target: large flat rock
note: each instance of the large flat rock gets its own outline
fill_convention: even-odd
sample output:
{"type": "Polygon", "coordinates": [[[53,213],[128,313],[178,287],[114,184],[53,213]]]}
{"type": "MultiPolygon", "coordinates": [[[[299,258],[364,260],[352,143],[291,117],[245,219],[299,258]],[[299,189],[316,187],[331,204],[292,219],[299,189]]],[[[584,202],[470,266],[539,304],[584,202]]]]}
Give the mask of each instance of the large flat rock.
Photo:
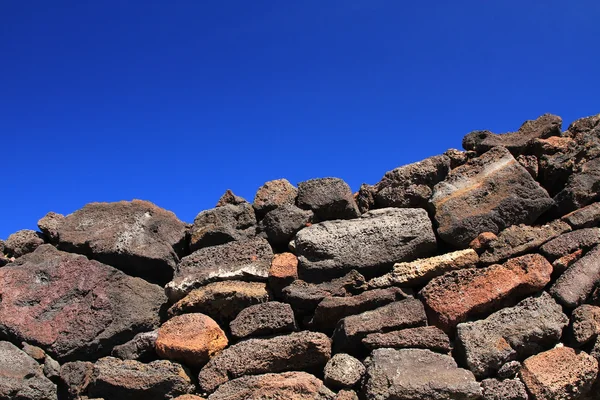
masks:
{"type": "Polygon", "coordinates": [[[298,273],[303,280],[320,280],[343,275],[353,269],[368,275],[372,275],[396,262],[407,261],[432,255],[437,249],[436,241],[431,222],[425,210],[421,209],[386,208],[369,212],[359,218],[348,220],[327,221],[313,225],[298,232],[295,239],[295,246],[299,261],[298,273]]]}
{"type": "Polygon", "coordinates": [[[50,245],[42,245],[33,252],[20,258],[10,265],[0,269],[0,331],[15,341],[23,341],[40,346],[60,361],[77,358],[97,358],[110,353],[112,346],[130,340],[136,333],[155,329],[159,323],[159,312],[166,300],[162,288],[138,278],[131,277],[114,268],[89,259],[84,256],[60,251],[50,245]]]}

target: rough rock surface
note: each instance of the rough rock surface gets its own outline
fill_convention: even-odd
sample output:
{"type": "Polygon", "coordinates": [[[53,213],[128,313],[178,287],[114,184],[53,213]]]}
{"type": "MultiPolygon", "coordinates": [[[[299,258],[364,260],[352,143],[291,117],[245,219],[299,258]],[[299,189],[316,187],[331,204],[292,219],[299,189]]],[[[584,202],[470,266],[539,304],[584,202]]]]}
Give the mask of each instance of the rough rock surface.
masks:
{"type": "Polygon", "coordinates": [[[435,186],[430,203],[435,214],[435,219],[438,225],[437,232],[444,241],[453,245],[464,248],[482,232],[492,232],[496,234],[511,225],[520,224],[531,224],[545,211],[555,204],[548,194],[514,158],[504,147],[496,147],[477,158],[471,160],[466,164],[451,171],[446,179],[435,186]]]}
{"type": "Polygon", "coordinates": [[[586,300],[600,281],[600,246],[596,246],[584,256],[568,268],[557,280],[550,289],[550,293],[565,307],[574,308],[586,300]]]}
{"type": "Polygon", "coordinates": [[[528,298],[522,301],[514,307],[502,309],[483,320],[460,324],[457,328],[457,354],[477,377],[484,377],[491,376],[507,362],[526,357],[554,346],[561,337],[563,329],[568,323],[568,317],[564,315],[560,306],[545,292],[538,296],[528,298]]]}
{"type": "Polygon", "coordinates": [[[44,243],[42,235],[35,231],[25,229],[27,230],[21,230],[10,235],[6,241],[4,250],[7,256],[17,258],[34,251],[38,247],[44,243]]]}
{"type": "Polygon", "coordinates": [[[580,171],[570,176],[564,189],[554,197],[558,210],[559,215],[563,215],[585,206],[599,199],[600,195],[600,157],[587,162],[581,166],[580,171]]]}
{"type": "Polygon", "coordinates": [[[234,205],[238,205],[243,203],[247,203],[247,201],[243,198],[234,194],[230,189],[227,189],[226,191],[221,197],[215,206],[215,207],[219,207],[224,206],[228,204],[234,205]]]}
{"type": "Polygon", "coordinates": [[[277,294],[280,294],[283,289],[297,279],[298,279],[298,273],[297,269],[298,265],[298,258],[292,253],[287,252],[285,253],[280,253],[275,255],[272,260],[268,275],[268,282],[269,288],[277,294]]]}
{"type": "Polygon", "coordinates": [[[40,346],[58,360],[96,358],[110,353],[111,346],[131,339],[136,333],[157,328],[159,321],[159,312],[166,300],[162,289],[139,278],[130,277],[111,267],[88,259],[84,256],[60,251],[50,245],[42,245],[33,252],[18,259],[10,265],[0,269],[0,332],[19,342],[23,341],[40,346]]]}
{"type": "Polygon", "coordinates": [[[350,188],[344,181],[338,178],[318,178],[298,183],[298,190],[297,205],[301,208],[313,211],[317,219],[322,220],[348,219],[358,217],[360,213],[350,188]]]}
{"type": "Polygon", "coordinates": [[[342,275],[353,269],[366,274],[372,274],[396,262],[407,261],[432,255],[437,249],[436,241],[431,222],[425,210],[417,209],[386,208],[369,212],[359,218],[347,221],[327,221],[313,225],[298,232],[295,239],[296,253],[299,259],[299,274],[302,279],[313,280],[342,275]]]}
{"type": "Polygon", "coordinates": [[[571,319],[571,337],[577,347],[583,346],[583,345],[596,339],[600,333],[600,307],[584,304],[573,311],[571,319]]]}
{"type": "Polygon", "coordinates": [[[443,331],[436,327],[432,326],[424,326],[399,330],[385,333],[372,333],[367,335],[362,341],[363,345],[370,350],[381,348],[418,348],[425,349],[448,354],[452,349],[449,338],[443,331]]]}
{"type": "Polygon", "coordinates": [[[57,235],[59,248],[66,251],[82,254],[94,259],[122,270],[128,274],[163,284],[171,279],[176,264],[185,251],[186,226],[174,214],[146,201],[134,200],[130,202],[123,201],[114,203],[91,203],[61,219],[54,216],[40,222],[40,229],[45,229],[48,219],[52,219],[55,231],[49,231],[46,235],[57,235]]]}
{"type": "Polygon", "coordinates": [[[563,220],[571,225],[573,229],[589,228],[600,224],[600,202],[597,202],[572,212],[562,217],[563,220]]]}
{"type": "Polygon", "coordinates": [[[31,400],[57,400],[56,385],[43,375],[41,368],[37,362],[11,343],[0,340],[0,399],[31,400]]]}
{"type": "Polygon", "coordinates": [[[166,293],[171,301],[179,300],[192,290],[212,282],[226,280],[239,280],[262,281],[267,279],[273,253],[271,247],[265,239],[257,238],[243,241],[235,241],[220,245],[200,249],[188,256],[183,258],[177,267],[173,281],[169,282],[165,288],[166,293]]]}
{"type": "Polygon", "coordinates": [[[357,359],[347,354],[342,353],[338,353],[331,358],[327,363],[324,369],[324,375],[325,383],[330,387],[338,389],[351,388],[359,382],[366,371],[365,366],[357,359]]]}
{"type": "Polygon", "coordinates": [[[269,181],[259,188],[255,196],[253,205],[258,215],[263,216],[270,211],[285,205],[294,205],[295,203],[298,191],[287,179],[279,179],[277,180],[269,181]]]}
{"type": "Polygon", "coordinates": [[[125,360],[127,359],[132,360],[136,360],[142,362],[149,362],[155,360],[158,356],[155,350],[155,343],[158,336],[158,329],[152,331],[139,333],[134,338],[127,342],[117,346],[112,349],[111,356],[125,360]]]}
{"type": "Polygon", "coordinates": [[[528,400],[528,395],[524,384],[518,379],[509,379],[501,381],[496,379],[487,379],[482,381],[483,395],[483,400],[528,400]]]}
{"type": "Polygon", "coordinates": [[[366,375],[365,394],[368,399],[379,400],[390,399],[472,400],[481,399],[481,387],[471,372],[457,367],[456,363],[450,356],[444,355],[421,349],[376,349],[366,361],[367,369],[366,375]]]}
{"type": "Polygon", "coordinates": [[[304,210],[292,205],[285,205],[267,213],[259,225],[261,230],[264,231],[270,243],[276,246],[280,246],[287,245],[293,238],[297,232],[311,224],[313,220],[313,212],[309,210],[304,210]]]}
{"type": "Polygon", "coordinates": [[[210,360],[208,364],[200,371],[198,379],[201,390],[208,392],[212,392],[219,386],[232,379],[247,375],[254,375],[272,372],[282,372],[294,370],[308,370],[316,368],[323,368],[331,356],[331,343],[329,338],[321,333],[303,331],[266,339],[250,339],[243,341],[228,348],[210,360]]]}
{"type": "Polygon", "coordinates": [[[233,338],[240,339],[252,336],[262,336],[295,331],[296,325],[293,309],[289,304],[272,301],[250,306],[241,311],[237,316],[230,324],[230,330],[233,338]]]}
{"type": "Polygon", "coordinates": [[[80,399],[85,393],[92,377],[94,366],[91,362],[74,361],[76,362],[68,362],[62,365],[60,371],[60,381],[64,387],[62,391],[67,399],[80,399]]]}
{"type": "Polygon", "coordinates": [[[541,246],[540,250],[548,259],[553,260],[557,259],[574,252],[579,249],[587,251],[600,243],[600,228],[587,228],[573,231],[562,235],[541,246]]]}

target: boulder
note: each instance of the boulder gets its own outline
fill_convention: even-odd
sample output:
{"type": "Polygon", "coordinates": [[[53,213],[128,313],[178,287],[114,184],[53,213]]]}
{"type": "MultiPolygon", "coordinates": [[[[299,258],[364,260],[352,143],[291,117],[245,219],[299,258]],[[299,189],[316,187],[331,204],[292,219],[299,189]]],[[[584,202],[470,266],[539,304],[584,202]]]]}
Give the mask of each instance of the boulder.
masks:
{"type": "Polygon", "coordinates": [[[226,191],[221,197],[215,206],[215,207],[219,207],[224,206],[228,204],[233,205],[241,205],[239,204],[247,203],[247,201],[243,198],[234,194],[230,189],[227,189],[226,191]]]}
{"type": "Polygon", "coordinates": [[[34,250],[45,242],[41,234],[32,230],[25,229],[12,234],[8,238],[5,243],[5,252],[8,257],[13,257],[17,258],[34,251],[34,250]]]}
{"type": "Polygon", "coordinates": [[[552,347],[560,340],[563,329],[568,323],[568,317],[564,315],[560,306],[546,293],[542,291],[541,295],[525,299],[514,307],[502,309],[483,320],[459,324],[457,328],[456,353],[477,377],[490,377],[506,363],[514,360],[521,359],[552,347]]]}
{"type": "Polygon", "coordinates": [[[309,210],[304,210],[299,208],[294,205],[284,205],[267,213],[259,224],[261,231],[264,231],[269,242],[275,246],[286,246],[293,238],[296,233],[305,227],[310,226],[313,220],[313,212],[309,210]]]}
{"type": "Polygon", "coordinates": [[[600,333],[600,307],[587,304],[583,304],[574,310],[571,317],[571,324],[570,335],[576,347],[580,347],[595,340],[600,333]]]}
{"type": "Polygon", "coordinates": [[[298,183],[298,191],[297,204],[300,208],[314,211],[315,217],[319,220],[351,219],[360,216],[360,212],[353,196],[351,189],[342,179],[336,178],[318,178],[298,183]]]}
{"type": "Polygon", "coordinates": [[[129,340],[137,333],[154,329],[159,325],[159,313],[166,300],[162,289],[139,278],[131,277],[112,267],[88,259],[84,256],[60,251],[50,245],[42,245],[33,252],[18,259],[10,265],[0,269],[0,331],[16,341],[26,341],[41,347],[59,361],[96,358],[109,354],[112,346],[129,340]]]}
{"type": "Polygon", "coordinates": [[[142,362],[149,362],[158,358],[155,349],[155,345],[158,334],[158,329],[152,331],[139,333],[131,340],[121,345],[116,346],[112,349],[111,356],[125,360],[134,360],[142,362]]]}
{"type": "Polygon", "coordinates": [[[166,285],[165,292],[172,302],[178,301],[194,289],[215,281],[232,280],[263,281],[267,280],[269,269],[273,255],[272,249],[267,241],[261,237],[247,240],[230,242],[222,245],[203,248],[182,259],[176,269],[174,279],[166,285]]]}
{"type": "Polygon", "coordinates": [[[373,350],[379,348],[415,348],[426,349],[437,352],[448,354],[452,349],[449,338],[443,331],[436,327],[431,326],[418,327],[405,329],[383,333],[373,333],[369,334],[362,340],[362,344],[369,350],[373,350]]]}
{"type": "Polygon", "coordinates": [[[528,400],[529,398],[524,385],[519,379],[507,379],[502,381],[495,379],[486,379],[481,382],[483,393],[483,400],[528,400]]]}
{"type": "Polygon", "coordinates": [[[578,172],[571,175],[567,181],[565,188],[558,193],[553,199],[556,203],[559,215],[563,215],[583,207],[599,199],[600,197],[600,158],[596,158],[583,164],[578,172]]]}
{"type": "Polygon", "coordinates": [[[277,180],[269,181],[259,188],[255,196],[253,206],[259,216],[263,216],[274,209],[287,205],[293,205],[295,204],[298,191],[290,182],[285,179],[279,179],[277,180]]]}
{"type": "Polygon", "coordinates": [[[153,361],[147,365],[133,360],[122,360],[111,357],[99,359],[94,365],[91,379],[86,391],[90,398],[94,397],[113,400],[160,400],[172,398],[184,394],[193,392],[195,388],[188,371],[180,365],[166,360],[153,361]]]}
{"type": "Polygon", "coordinates": [[[366,371],[366,369],[362,363],[357,359],[345,353],[337,353],[327,363],[324,369],[324,380],[327,385],[332,388],[337,389],[352,388],[361,380],[366,371]]]}
{"type": "Polygon", "coordinates": [[[477,400],[481,399],[482,392],[479,384],[471,372],[457,367],[456,363],[449,355],[444,355],[421,349],[376,349],[365,362],[367,368],[364,389],[366,398],[376,400],[399,399],[458,400],[477,400]]]}
{"type": "Polygon", "coordinates": [[[294,254],[288,252],[284,253],[280,253],[275,255],[272,260],[268,275],[268,281],[269,287],[275,294],[279,295],[284,288],[298,278],[298,273],[297,269],[298,265],[298,259],[294,254]]]}
{"type": "Polygon", "coordinates": [[[573,229],[577,229],[588,228],[600,225],[600,202],[596,202],[572,212],[562,217],[562,220],[570,224],[573,229]]]}
{"type": "Polygon", "coordinates": [[[76,362],[68,362],[62,365],[60,371],[60,379],[62,386],[61,394],[68,399],[80,399],[84,396],[93,374],[94,364],[90,362],[74,361],[76,362]]]}
{"type": "Polygon", "coordinates": [[[585,255],[567,269],[556,281],[550,289],[550,293],[564,306],[570,308],[574,308],[583,303],[590,295],[596,286],[600,281],[600,246],[596,246],[585,255]]]}
{"type": "Polygon", "coordinates": [[[91,203],[61,219],[56,213],[43,218],[39,223],[40,229],[50,237],[57,236],[59,249],[85,255],[90,258],[112,266],[130,275],[141,277],[152,282],[163,284],[170,280],[177,263],[186,250],[185,246],[186,226],[174,214],[146,201],[135,200],[110,203],[91,203]]]}
{"type": "Polygon", "coordinates": [[[554,239],[543,245],[540,249],[543,254],[550,260],[555,260],[564,256],[572,253],[577,250],[582,249],[586,251],[591,249],[596,245],[600,243],[600,228],[585,228],[566,233],[554,239]]]}
{"type": "Polygon", "coordinates": [[[497,373],[497,378],[502,379],[511,379],[517,377],[518,374],[521,368],[521,362],[517,361],[509,361],[500,367],[497,373]]]}
{"type": "Polygon", "coordinates": [[[505,147],[495,147],[482,155],[451,171],[445,180],[435,185],[430,202],[438,226],[437,231],[442,240],[457,247],[464,248],[482,232],[491,232],[496,234],[511,225],[524,224],[530,225],[544,212],[555,204],[548,194],[515,159],[505,147]]]}
{"type": "Polygon", "coordinates": [[[598,373],[598,361],[592,357],[583,352],[578,353],[573,349],[566,347],[559,347],[533,356],[524,361],[519,375],[533,399],[580,399],[590,392],[598,373]]]}
{"type": "Polygon", "coordinates": [[[33,400],[57,400],[57,389],[55,384],[43,375],[41,368],[37,362],[15,346],[11,342],[0,341],[0,399],[33,400]]]}
{"type": "Polygon", "coordinates": [[[249,339],[233,345],[211,359],[207,365],[200,371],[198,379],[201,390],[207,392],[213,392],[216,388],[232,379],[247,375],[254,375],[277,372],[311,370],[324,367],[331,356],[331,343],[329,338],[321,333],[303,331],[265,339],[249,339]]]}
{"type": "Polygon", "coordinates": [[[502,265],[497,264],[486,268],[476,268],[453,271],[432,280],[419,293],[425,304],[431,323],[448,332],[452,331],[457,324],[465,321],[470,318],[488,314],[502,307],[514,304],[523,298],[541,290],[550,282],[552,267],[544,257],[538,254],[530,254],[508,260],[502,265]]]}
{"type": "Polygon", "coordinates": [[[230,330],[233,337],[237,339],[242,339],[248,337],[270,335],[294,331],[296,327],[295,317],[292,308],[289,304],[272,301],[250,306],[242,310],[230,324],[230,330]]]}
{"type": "Polygon", "coordinates": [[[65,217],[61,214],[53,212],[48,212],[43,218],[39,220],[37,224],[40,230],[43,234],[46,240],[51,243],[56,245],[59,241],[59,229],[64,221],[65,217]]]}
{"type": "Polygon", "coordinates": [[[295,246],[299,261],[299,277],[305,280],[320,280],[343,275],[353,269],[368,275],[374,275],[398,262],[407,261],[429,256],[436,252],[437,246],[431,222],[425,210],[405,208],[387,208],[368,212],[360,218],[347,221],[327,221],[313,225],[298,232],[295,239],[295,246]]]}

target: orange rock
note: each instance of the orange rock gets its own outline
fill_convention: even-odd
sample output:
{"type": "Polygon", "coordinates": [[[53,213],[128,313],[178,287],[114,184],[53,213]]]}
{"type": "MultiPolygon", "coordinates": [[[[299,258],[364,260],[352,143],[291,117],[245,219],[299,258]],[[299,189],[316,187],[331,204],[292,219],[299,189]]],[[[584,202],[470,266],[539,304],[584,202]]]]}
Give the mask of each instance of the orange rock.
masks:
{"type": "Polygon", "coordinates": [[[478,252],[479,253],[483,252],[487,248],[489,243],[497,239],[497,235],[492,232],[483,232],[470,242],[469,247],[478,252]]]}
{"type": "Polygon", "coordinates": [[[198,367],[207,363],[211,357],[222,350],[227,346],[228,342],[226,335],[216,322],[206,315],[199,313],[193,313],[174,317],[160,327],[158,333],[158,337],[155,344],[157,353],[160,357],[178,361],[190,366],[198,367]]]}
{"type": "Polygon", "coordinates": [[[285,253],[277,254],[273,257],[269,273],[269,285],[274,291],[279,291],[298,278],[298,259],[294,254],[287,252],[285,253]]]}
{"type": "Polygon", "coordinates": [[[172,400],[205,400],[205,398],[203,397],[198,396],[190,394],[184,394],[186,395],[179,396],[172,400]]]}

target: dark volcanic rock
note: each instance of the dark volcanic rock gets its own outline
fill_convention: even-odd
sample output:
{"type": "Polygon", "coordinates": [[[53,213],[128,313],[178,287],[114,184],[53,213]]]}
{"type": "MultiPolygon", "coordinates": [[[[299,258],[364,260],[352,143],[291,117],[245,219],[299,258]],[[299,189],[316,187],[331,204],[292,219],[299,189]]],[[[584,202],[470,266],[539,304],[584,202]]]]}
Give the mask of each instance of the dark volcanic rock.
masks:
{"type": "Polygon", "coordinates": [[[482,381],[483,395],[483,400],[528,400],[528,395],[524,384],[518,379],[509,379],[501,381],[496,379],[487,379],[482,381]]]}
{"type": "Polygon", "coordinates": [[[481,400],[481,388],[470,371],[459,368],[452,357],[420,349],[376,349],[366,361],[367,369],[364,391],[368,399],[379,400],[407,399],[424,400],[481,400]]]}
{"type": "Polygon", "coordinates": [[[549,348],[556,344],[561,338],[563,328],[568,324],[568,317],[564,315],[560,306],[544,291],[541,295],[523,300],[514,307],[502,309],[483,320],[459,324],[457,328],[457,355],[463,359],[476,376],[483,377],[492,375],[502,367],[506,362],[527,357],[549,348]]]}
{"type": "Polygon", "coordinates": [[[293,238],[297,232],[311,224],[313,219],[313,212],[309,210],[303,210],[293,205],[284,205],[272,211],[268,212],[260,223],[261,230],[265,232],[270,243],[276,246],[280,246],[287,245],[293,238]]]}
{"type": "Polygon", "coordinates": [[[263,216],[270,211],[285,205],[295,205],[298,190],[285,179],[280,179],[267,182],[259,188],[255,196],[253,205],[258,215],[263,216]]]}
{"type": "Polygon", "coordinates": [[[530,174],[534,179],[537,179],[539,170],[538,165],[538,160],[536,156],[532,155],[519,155],[516,159],[530,174]]]}
{"type": "Polygon", "coordinates": [[[84,256],[62,252],[49,245],[42,245],[33,252],[18,259],[9,266],[0,269],[0,334],[18,341],[25,341],[39,346],[61,361],[78,357],[86,359],[99,357],[110,353],[111,347],[131,339],[136,333],[157,328],[159,321],[159,312],[166,300],[162,288],[138,278],[130,277],[111,267],[88,259],[84,256]]]}
{"type": "Polygon", "coordinates": [[[182,259],[177,267],[173,281],[169,282],[165,288],[165,292],[171,301],[176,301],[182,298],[193,289],[198,288],[212,282],[226,280],[241,280],[260,281],[267,280],[269,269],[273,255],[272,249],[266,240],[261,238],[255,238],[250,240],[230,242],[222,245],[203,248],[182,259]]]}
{"type": "Polygon", "coordinates": [[[256,225],[257,223],[253,207],[248,203],[242,203],[237,205],[229,204],[200,212],[195,219],[193,226],[189,229],[190,241],[189,245],[192,252],[204,247],[213,246],[218,245],[237,240],[242,240],[250,238],[256,235],[256,225]]]}
{"type": "Polygon", "coordinates": [[[289,332],[295,330],[296,326],[294,314],[292,307],[288,304],[277,302],[265,302],[267,303],[258,304],[248,307],[241,311],[237,316],[230,324],[230,330],[233,337],[240,339],[252,336],[272,335],[272,334],[289,332]]]}
{"type": "Polygon", "coordinates": [[[582,165],[578,172],[570,176],[564,189],[557,194],[554,198],[560,215],[563,215],[585,206],[600,199],[600,158],[596,158],[582,165]]]}
{"type": "Polygon", "coordinates": [[[53,212],[48,212],[43,218],[39,220],[37,224],[41,231],[49,242],[54,244],[58,244],[59,240],[59,229],[64,221],[65,217],[61,214],[53,212]]]}
{"type": "Polygon", "coordinates": [[[375,190],[374,186],[363,183],[360,187],[358,192],[354,196],[358,207],[361,213],[366,213],[375,206],[375,190]]]}
{"type": "Polygon", "coordinates": [[[85,393],[90,382],[93,372],[94,364],[90,362],[74,361],[76,362],[69,362],[62,365],[60,371],[60,379],[63,386],[63,392],[68,399],[80,399],[85,393]]]}
{"type": "Polygon", "coordinates": [[[597,202],[577,210],[562,217],[563,220],[571,225],[573,229],[587,228],[600,225],[600,202],[597,202]]]}
{"type": "Polygon", "coordinates": [[[554,203],[547,193],[514,158],[504,147],[496,147],[477,158],[471,160],[466,164],[451,171],[446,179],[435,186],[430,202],[438,225],[438,233],[445,242],[464,248],[482,232],[492,232],[496,234],[510,225],[523,224],[531,225],[542,213],[551,207],[554,203]]]}
{"type": "Polygon", "coordinates": [[[299,261],[299,277],[306,280],[322,280],[328,277],[341,276],[353,269],[366,274],[374,274],[396,262],[407,261],[432,255],[437,249],[437,245],[431,222],[425,210],[417,209],[386,208],[369,212],[359,218],[347,221],[327,221],[313,225],[298,232],[295,239],[295,246],[299,261]]]}
{"type": "Polygon", "coordinates": [[[574,308],[583,303],[589,296],[600,281],[600,246],[596,246],[580,259],[569,267],[557,280],[550,289],[550,293],[564,306],[570,308],[574,308]]]}
{"type": "Polygon", "coordinates": [[[150,281],[164,284],[172,278],[176,264],[185,251],[186,226],[174,214],[146,201],[134,200],[130,202],[123,201],[114,203],[91,203],[62,219],[55,214],[43,218],[39,223],[40,229],[50,237],[57,235],[59,248],[66,251],[82,254],[119,269],[130,275],[139,276],[150,281]]]}
{"type": "Polygon", "coordinates": [[[266,339],[250,339],[243,341],[228,348],[213,358],[209,362],[199,373],[199,384],[202,391],[211,392],[221,385],[232,379],[247,375],[254,375],[272,372],[282,372],[294,370],[310,370],[323,367],[331,357],[331,343],[328,337],[321,333],[303,331],[266,339]]]}
{"type": "Polygon", "coordinates": [[[368,334],[362,341],[363,345],[370,350],[381,348],[418,348],[425,349],[448,354],[451,350],[450,338],[440,329],[433,326],[426,326],[424,327],[418,327],[399,330],[386,333],[376,333],[368,334]]]}
{"type": "Polygon", "coordinates": [[[44,376],[40,366],[34,359],[30,357],[11,343],[0,341],[0,399],[5,400],[56,400],[57,396],[56,385],[44,376]]]}
{"type": "Polygon", "coordinates": [[[324,369],[324,373],[325,383],[330,387],[338,389],[348,388],[352,388],[359,382],[366,371],[366,369],[362,363],[357,359],[347,354],[342,353],[338,353],[331,358],[327,363],[324,369]]]}
{"type": "Polygon", "coordinates": [[[41,234],[32,230],[21,230],[10,235],[6,241],[4,250],[7,256],[17,258],[34,251],[38,247],[44,243],[44,241],[41,234]]]}
{"type": "Polygon", "coordinates": [[[600,333],[600,307],[584,304],[573,311],[571,318],[571,337],[576,346],[579,347],[596,339],[600,333]]]}
{"type": "Polygon", "coordinates": [[[557,259],[574,252],[579,249],[588,250],[600,243],[600,228],[586,228],[563,234],[543,245],[540,249],[545,256],[551,260],[557,259]]]}
{"type": "Polygon", "coordinates": [[[154,360],[158,357],[155,350],[155,343],[158,336],[158,329],[152,331],[139,333],[131,340],[121,345],[115,346],[110,354],[115,358],[134,360],[142,362],[149,362],[154,360]]]}
{"type": "Polygon", "coordinates": [[[298,183],[298,192],[297,205],[301,208],[311,210],[319,220],[349,219],[358,217],[360,213],[350,188],[342,179],[336,178],[318,178],[298,183]]]}
{"type": "Polygon", "coordinates": [[[226,191],[221,197],[215,206],[215,207],[219,207],[224,206],[228,204],[235,205],[239,205],[248,202],[243,198],[234,194],[230,189],[227,189],[226,191]]]}

